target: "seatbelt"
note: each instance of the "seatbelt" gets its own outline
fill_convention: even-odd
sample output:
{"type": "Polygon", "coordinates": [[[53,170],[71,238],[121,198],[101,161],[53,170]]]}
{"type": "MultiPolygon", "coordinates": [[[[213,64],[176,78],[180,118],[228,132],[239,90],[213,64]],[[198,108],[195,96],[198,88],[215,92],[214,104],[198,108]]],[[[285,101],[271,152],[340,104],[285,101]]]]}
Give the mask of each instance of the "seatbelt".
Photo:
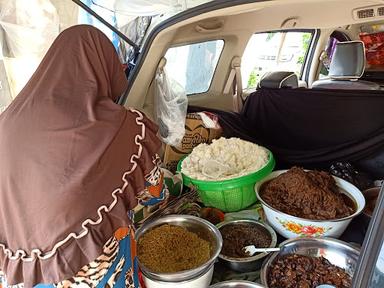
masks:
{"type": "Polygon", "coordinates": [[[162,73],[167,63],[167,59],[164,57],[162,57],[159,62],[157,69],[157,71],[158,73],[162,73]]]}
{"type": "Polygon", "coordinates": [[[243,104],[242,91],[241,67],[241,58],[237,56],[236,56],[232,59],[231,64],[231,70],[229,75],[225,86],[223,92],[224,94],[228,94],[230,91],[232,86],[234,88],[233,93],[233,107],[235,112],[240,112],[242,108],[243,104]]]}

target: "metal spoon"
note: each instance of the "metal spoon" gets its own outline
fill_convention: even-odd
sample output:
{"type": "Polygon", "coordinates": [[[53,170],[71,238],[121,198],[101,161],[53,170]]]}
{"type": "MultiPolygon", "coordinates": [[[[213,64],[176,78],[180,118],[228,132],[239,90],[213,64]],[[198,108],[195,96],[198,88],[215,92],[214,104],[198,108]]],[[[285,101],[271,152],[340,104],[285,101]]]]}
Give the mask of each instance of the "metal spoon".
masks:
{"type": "Polygon", "coordinates": [[[331,285],[327,284],[323,284],[315,287],[318,288],[336,288],[336,286],[331,285]]]}
{"type": "Polygon", "coordinates": [[[250,256],[252,256],[257,253],[267,253],[280,251],[280,247],[264,248],[257,248],[253,245],[250,245],[243,247],[243,250],[250,256]]]}

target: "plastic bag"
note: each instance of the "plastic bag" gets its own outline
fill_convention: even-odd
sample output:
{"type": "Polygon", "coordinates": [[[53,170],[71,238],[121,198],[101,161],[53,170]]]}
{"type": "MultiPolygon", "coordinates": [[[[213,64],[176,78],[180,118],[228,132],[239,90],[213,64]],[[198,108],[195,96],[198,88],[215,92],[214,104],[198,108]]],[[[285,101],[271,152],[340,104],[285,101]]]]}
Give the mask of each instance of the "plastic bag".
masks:
{"type": "Polygon", "coordinates": [[[188,100],[184,88],[176,81],[168,76],[166,70],[163,68],[157,70],[156,77],[155,109],[155,119],[159,126],[159,133],[163,142],[172,146],[176,146],[180,144],[185,132],[185,122],[188,104],[188,100]]]}
{"type": "Polygon", "coordinates": [[[155,0],[157,1],[149,0],[118,0],[114,1],[109,1],[113,3],[113,8],[118,13],[127,15],[146,16],[150,16],[162,14],[171,12],[175,10],[174,4],[172,5],[174,1],[170,0],[155,0]]]}
{"type": "Polygon", "coordinates": [[[1,27],[5,32],[4,36],[6,36],[5,40],[8,50],[8,55],[4,54],[5,57],[19,57],[27,55],[30,57],[35,56],[42,58],[59,32],[59,17],[53,4],[48,0],[18,0],[10,1],[0,0],[0,23],[1,27]]]}
{"type": "Polygon", "coordinates": [[[261,204],[257,203],[251,207],[246,210],[242,210],[237,212],[226,213],[225,216],[225,221],[229,221],[247,219],[259,221],[263,221],[264,219],[263,210],[261,204]]]}
{"type": "Polygon", "coordinates": [[[0,41],[9,89],[14,98],[24,86],[32,75],[51,44],[59,33],[59,17],[55,7],[50,0],[14,0],[12,1],[0,0],[0,41]]]}

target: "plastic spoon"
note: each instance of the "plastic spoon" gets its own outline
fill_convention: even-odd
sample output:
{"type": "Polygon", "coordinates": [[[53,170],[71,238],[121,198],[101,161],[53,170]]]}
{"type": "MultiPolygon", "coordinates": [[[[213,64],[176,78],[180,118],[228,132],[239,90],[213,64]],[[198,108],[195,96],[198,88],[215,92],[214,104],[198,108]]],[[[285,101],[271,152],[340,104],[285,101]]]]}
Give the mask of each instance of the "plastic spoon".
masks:
{"type": "Polygon", "coordinates": [[[257,253],[267,253],[280,251],[280,247],[264,248],[257,248],[253,245],[251,245],[243,247],[243,250],[251,256],[252,256],[257,253]]]}

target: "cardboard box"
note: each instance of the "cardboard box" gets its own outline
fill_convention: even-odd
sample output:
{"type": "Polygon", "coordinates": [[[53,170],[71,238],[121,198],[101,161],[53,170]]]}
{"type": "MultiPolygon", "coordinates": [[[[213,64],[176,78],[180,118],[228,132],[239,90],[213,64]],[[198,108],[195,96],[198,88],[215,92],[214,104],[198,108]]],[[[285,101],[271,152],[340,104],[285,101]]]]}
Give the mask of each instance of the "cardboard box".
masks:
{"type": "Polygon", "coordinates": [[[185,129],[185,134],[182,140],[181,145],[175,147],[168,145],[165,147],[163,163],[167,169],[174,173],[176,171],[179,160],[184,156],[192,152],[193,148],[202,143],[210,143],[214,139],[220,138],[222,131],[218,124],[217,115],[211,113],[205,112],[201,112],[205,114],[201,116],[201,113],[191,113],[187,114],[186,118],[185,129]],[[204,122],[202,118],[204,115],[209,117],[211,123],[204,122]],[[208,128],[213,127],[215,128],[208,128]]]}

